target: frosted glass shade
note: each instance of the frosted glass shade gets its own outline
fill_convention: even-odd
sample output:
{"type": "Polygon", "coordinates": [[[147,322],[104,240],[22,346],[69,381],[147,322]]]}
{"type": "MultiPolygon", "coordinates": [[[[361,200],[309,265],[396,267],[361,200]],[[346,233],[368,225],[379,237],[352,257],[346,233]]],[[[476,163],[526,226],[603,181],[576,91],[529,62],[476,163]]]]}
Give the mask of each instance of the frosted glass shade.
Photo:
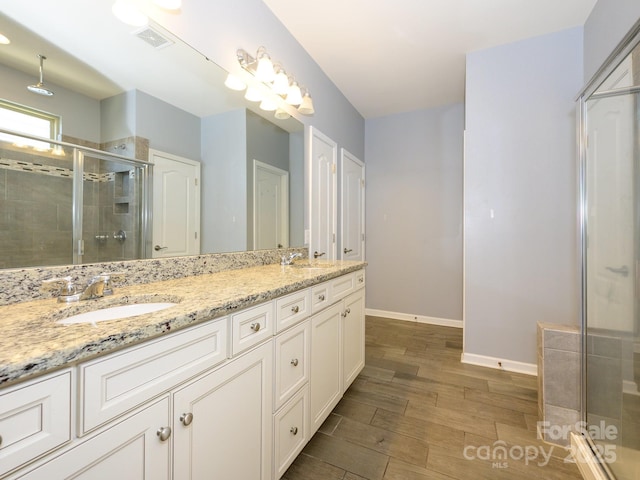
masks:
{"type": "Polygon", "coordinates": [[[314,114],[314,109],[312,100],[309,94],[305,92],[304,98],[303,96],[302,101],[298,109],[299,112],[305,115],[310,115],[314,114]]]}
{"type": "Polygon", "coordinates": [[[232,90],[238,91],[242,91],[243,90],[247,87],[245,83],[243,82],[237,77],[231,74],[228,74],[226,79],[224,83],[226,87],[232,90]]]}
{"type": "Polygon", "coordinates": [[[299,105],[302,101],[302,97],[300,88],[295,80],[289,88],[286,98],[286,102],[291,105],[299,105]]]}
{"type": "Polygon", "coordinates": [[[142,27],[148,24],[148,19],[147,15],[140,11],[136,5],[130,0],[117,0],[112,7],[112,12],[117,19],[130,26],[142,27]]]}
{"type": "Polygon", "coordinates": [[[259,90],[254,87],[249,86],[245,94],[245,99],[254,102],[260,101],[264,98],[262,94],[259,90]]]}

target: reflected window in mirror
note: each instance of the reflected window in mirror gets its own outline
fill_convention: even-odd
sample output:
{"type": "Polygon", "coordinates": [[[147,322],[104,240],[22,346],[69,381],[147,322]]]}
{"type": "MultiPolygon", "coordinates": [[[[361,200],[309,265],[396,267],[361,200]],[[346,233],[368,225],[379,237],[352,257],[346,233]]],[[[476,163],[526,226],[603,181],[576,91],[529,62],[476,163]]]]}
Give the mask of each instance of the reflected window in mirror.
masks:
{"type": "MultiPolygon", "coordinates": [[[[61,121],[59,116],[30,107],[0,99],[0,129],[12,130],[29,135],[53,139],[59,138],[61,121]]],[[[15,142],[19,140],[26,146],[38,148],[49,148],[50,145],[39,141],[2,133],[0,136],[0,140],[10,142],[15,142]]]]}

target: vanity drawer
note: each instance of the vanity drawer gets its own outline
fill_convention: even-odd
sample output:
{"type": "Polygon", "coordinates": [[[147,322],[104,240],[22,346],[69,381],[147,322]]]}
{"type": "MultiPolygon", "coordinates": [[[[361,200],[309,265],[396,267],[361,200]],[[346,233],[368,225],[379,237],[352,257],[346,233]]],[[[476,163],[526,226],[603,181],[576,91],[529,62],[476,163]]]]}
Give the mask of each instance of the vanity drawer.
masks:
{"type": "Polygon", "coordinates": [[[309,389],[307,384],[274,416],[274,459],[275,479],[280,479],[287,469],[309,440],[309,389]]]}
{"type": "Polygon", "coordinates": [[[312,313],[315,313],[321,310],[330,305],[331,301],[330,294],[330,282],[325,282],[312,287],[311,292],[311,301],[312,313]]]}
{"type": "Polygon", "coordinates": [[[226,360],[228,351],[228,316],[220,319],[175,333],[154,341],[147,342],[140,346],[127,349],[80,365],[79,370],[80,392],[81,396],[79,416],[78,435],[82,435],[123,413],[136,407],[151,398],[169,389],[203,371],[226,360]]]}
{"type": "Polygon", "coordinates": [[[71,371],[67,370],[61,373],[16,385],[0,392],[0,477],[4,479],[4,474],[62,445],[71,439],[71,371]]]}
{"type": "Polygon", "coordinates": [[[356,289],[355,273],[351,273],[334,279],[330,281],[330,291],[331,303],[335,302],[345,297],[351,293],[356,289]]]}
{"type": "Polygon", "coordinates": [[[363,288],[366,284],[365,270],[363,269],[358,271],[357,270],[354,274],[355,278],[355,289],[363,288]]]}
{"type": "Polygon", "coordinates": [[[276,336],[274,341],[275,357],[274,367],[275,371],[274,404],[274,410],[278,409],[303,385],[309,380],[310,336],[310,321],[305,322],[282,334],[276,336]]]}
{"type": "Polygon", "coordinates": [[[311,315],[311,293],[309,289],[304,289],[276,300],[276,332],[278,333],[295,324],[301,320],[311,315]]]}
{"type": "Polygon", "coordinates": [[[274,334],[274,309],[273,302],[268,302],[232,315],[231,319],[232,331],[232,344],[231,353],[234,356],[256,345],[274,334]]]}

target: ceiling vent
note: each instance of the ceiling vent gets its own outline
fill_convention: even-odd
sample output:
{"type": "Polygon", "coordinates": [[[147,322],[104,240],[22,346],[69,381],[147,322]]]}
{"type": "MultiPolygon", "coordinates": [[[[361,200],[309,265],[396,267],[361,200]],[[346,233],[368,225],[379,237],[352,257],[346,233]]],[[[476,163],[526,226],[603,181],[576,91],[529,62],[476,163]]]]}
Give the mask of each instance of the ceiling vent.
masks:
{"type": "Polygon", "coordinates": [[[138,31],[133,32],[133,34],[147,43],[156,49],[161,49],[171,45],[174,43],[172,40],[166,37],[156,30],[150,26],[146,26],[138,31]]]}

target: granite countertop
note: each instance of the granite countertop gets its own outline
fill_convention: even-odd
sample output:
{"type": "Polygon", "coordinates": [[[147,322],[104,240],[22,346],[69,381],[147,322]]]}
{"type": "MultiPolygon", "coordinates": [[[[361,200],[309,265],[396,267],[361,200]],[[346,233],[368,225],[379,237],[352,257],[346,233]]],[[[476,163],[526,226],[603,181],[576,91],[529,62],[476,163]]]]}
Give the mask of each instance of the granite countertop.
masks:
{"type": "Polygon", "coordinates": [[[179,329],[267,301],[365,267],[365,262],[337,261],[324,268],[314,269],[275,265],[261,266],[119,288],[114,283],[114,295],[97,299],[66,304],[58,303],[54,298],[0,306],[0,320],[2,327],[0,341],[0,387],[107,353],[179,329]],[[54,321],[79,313],[122,304],[149,302],[179,302],[176,306],[160,311],[128,318],[91,324],[60,325],[54,321]]]}

